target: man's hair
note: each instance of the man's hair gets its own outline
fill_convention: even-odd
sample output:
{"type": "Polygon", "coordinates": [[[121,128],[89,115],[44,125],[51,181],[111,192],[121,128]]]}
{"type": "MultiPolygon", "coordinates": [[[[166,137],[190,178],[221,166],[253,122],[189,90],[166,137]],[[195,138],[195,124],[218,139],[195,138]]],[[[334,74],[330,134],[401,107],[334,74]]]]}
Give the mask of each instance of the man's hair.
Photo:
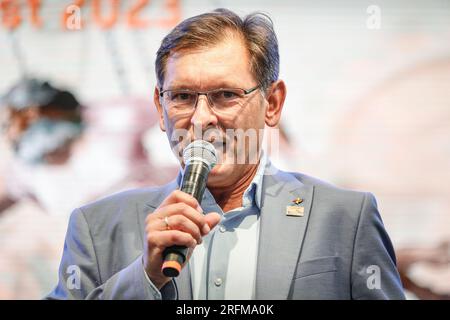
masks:
{"type": "Polygon", "coordinates": [[[251,71],[263,90],[267,89],[270,84],[278,79],[279,71],[279,60],[278,43],[276,35],[274,31],[272,21],[268,15],[258,12],[250,14],[242,18],[232,11],[225,9],[216,9],[214,11],[189,18],[183,21],[179,24],[163,39],[160,47],[157,52],[155,67],[158,82],[158,86],[163,86],[167,61],[171,54],[184,50],[192,50],[208,48],[219,43],[232,34],[237,34],[243,41],[248,51],[250,59],[251,71]]]}

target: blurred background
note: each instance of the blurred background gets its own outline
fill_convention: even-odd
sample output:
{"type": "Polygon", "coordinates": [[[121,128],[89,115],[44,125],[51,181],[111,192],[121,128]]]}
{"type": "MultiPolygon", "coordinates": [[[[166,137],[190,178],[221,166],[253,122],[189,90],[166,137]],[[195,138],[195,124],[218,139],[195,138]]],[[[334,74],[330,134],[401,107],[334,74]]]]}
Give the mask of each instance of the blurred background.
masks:
{"type": "Polygon", "coordinates": [[[227,7],[242,15],[258,10],[268,13],[273,20],[279,41],[281,61],[281,78],[286,81],[288,93],[282,117],[280,154],[274,161],[278,167],[315,176],[346,188],[372,192],[376,196],[382,217],[396,249],[399,268],[409,299],[450,299],[450,0],[367,1],[363,0],[324,1],[252,0],[243,1],[143,0],[0,0],[0,121],[1,125],[0,150],[0,299],[40,299],[54,287],[69,215],[74,208],[103,196],[126,189],[165,183],[176,177],[177,165],[164,134],[160,132],[152,99],[155,82],[154,59],[161,40],[176,24],[185,18],[220,7],[227,7]]]}

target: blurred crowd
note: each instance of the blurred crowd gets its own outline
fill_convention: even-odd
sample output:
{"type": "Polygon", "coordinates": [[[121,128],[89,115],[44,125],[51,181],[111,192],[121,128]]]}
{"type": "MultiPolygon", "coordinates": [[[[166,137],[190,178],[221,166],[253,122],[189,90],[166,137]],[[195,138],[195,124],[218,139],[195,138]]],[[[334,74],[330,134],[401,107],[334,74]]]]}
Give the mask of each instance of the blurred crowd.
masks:
{"type": "Polygon", "coordinates": [[[72,92],[54,86],[46,81],[33,78],[23,78],[2,96],[0,112],[1,116],[2,134],[0,141],[0,299],[38,298],[44,296],[56,282],[57,268],[61,255],[69,215],[74,208],[93,200],[125,189],[162,184],[175,177],[178,167],[168,164],[166,168],[159,163],[157,176],[148,149],[144,142],[145,133],[158,122],[152,103],[144,99],[128,98],[82,104],[72,92]]]}

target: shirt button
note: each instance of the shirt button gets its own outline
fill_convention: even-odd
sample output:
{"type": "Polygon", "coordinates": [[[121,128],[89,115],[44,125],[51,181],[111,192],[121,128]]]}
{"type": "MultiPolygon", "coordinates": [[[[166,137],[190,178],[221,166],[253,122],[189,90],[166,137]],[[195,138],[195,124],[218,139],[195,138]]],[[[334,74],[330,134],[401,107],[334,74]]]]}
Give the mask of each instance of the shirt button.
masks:
{"type": "Polygon", "coordinates": [[[222,284],[222,279],[220,278],[216,278],[214,282],[214,284],[218,287],[220,287],[222,284]]]}
{"type": "Polygon", "coordinates": [[[226,232],[226,228],[224,226],[220,226],[219,229],[220,232],[222,233],[226,232]]]}

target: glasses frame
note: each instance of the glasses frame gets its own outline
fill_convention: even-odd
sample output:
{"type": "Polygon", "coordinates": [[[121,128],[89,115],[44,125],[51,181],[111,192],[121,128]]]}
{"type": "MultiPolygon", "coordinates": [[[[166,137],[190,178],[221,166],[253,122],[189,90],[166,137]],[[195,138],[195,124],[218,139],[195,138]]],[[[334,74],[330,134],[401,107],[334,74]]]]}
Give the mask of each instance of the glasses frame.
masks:
{"type": "Polygon", "coordinates": [[[219,88],[207,91],[203,91],[203,92],[187,89],[168,89],[164,90],[161,86],[159,95],[162,99],[165,92],[176,91],[188,93],[196,94],[196,100],[192,110],[195,110],[197,106],[199,100],[199,96],[201,95],[205,95],[212,109],[214,109],[214,104],[213,104],[209,95],[211,93],[219,91],[236,90],[241,90],[243,91],[243,95],[244,97],[255,91],[260,88],[260,84],[254,87],[246,90],[247,89],[239,88],[219,88]]]}

